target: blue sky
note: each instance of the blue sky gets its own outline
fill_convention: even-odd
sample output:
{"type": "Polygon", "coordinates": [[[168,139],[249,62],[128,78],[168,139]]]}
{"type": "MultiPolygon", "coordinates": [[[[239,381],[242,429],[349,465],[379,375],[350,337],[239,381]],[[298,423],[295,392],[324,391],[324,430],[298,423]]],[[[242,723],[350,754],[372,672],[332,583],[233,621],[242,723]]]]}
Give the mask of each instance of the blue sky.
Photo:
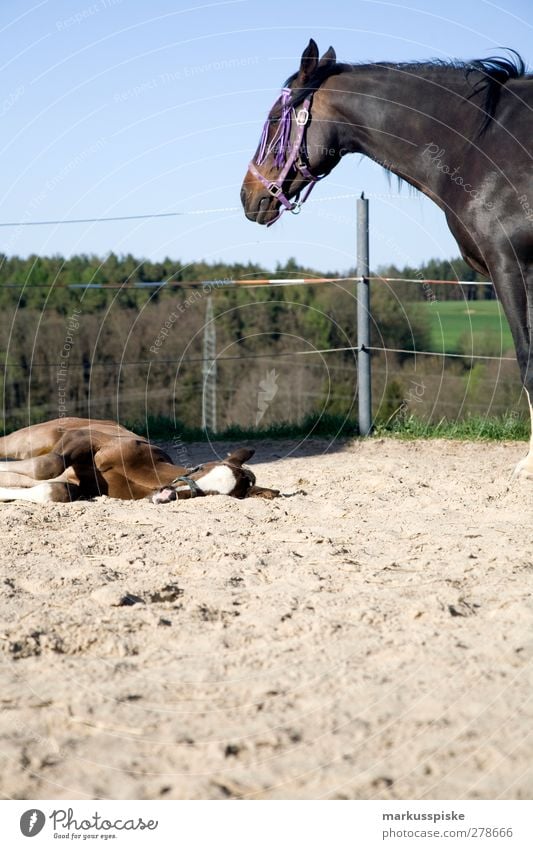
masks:
{"type": "Polygon", "coordinates": [[[371,200],[371,264],[417,264],[431,257],[453,257],[459,253],[439,210],[428,200],[403,189],[399,198],[394,179],[389,185],[382,168],[357,156],[346,157],[315,193],[299,217],[286,215],[269,230],[247,222],[240,208],[239,189],[267,112],[285,78],[297,68],[301,53],[311,35],[323,51],[332,43],[340,60],[411,60],[435,57],[467,59],[489,55],[502,46],[517,48],[531,68],[533,37],[528,0],[508,0],[504,6],[484,0],[410,0],[406,3],[377,0],[337,0],[333,3],[272,0],[230,0],[223,2],[112,0],[4,0],[0,7],[2,39],[1,164],[2,179],[0,222],[227,209],[163,220],[0,229],[0,250],[9,254],[129,253],[154,259],[168,255],[185,263],[196,259],[259,262],[271,269],[291,256],[318,269],[343,270],[353,264],[355,247],[355,197],[328,201],[334,195],[367,193],[371,200]]]}

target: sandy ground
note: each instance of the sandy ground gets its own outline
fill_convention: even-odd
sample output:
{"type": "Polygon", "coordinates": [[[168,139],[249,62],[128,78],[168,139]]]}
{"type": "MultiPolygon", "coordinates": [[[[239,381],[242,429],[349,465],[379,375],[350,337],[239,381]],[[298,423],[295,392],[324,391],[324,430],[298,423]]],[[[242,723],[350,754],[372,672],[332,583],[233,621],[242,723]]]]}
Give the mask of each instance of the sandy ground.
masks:
{"type": "MultiPolygon", "coordinates": [[[[509,475],[526,446],[378,440],[327,447],[327,443],[265,444],[258,449],[258,483],[298,494],[272,502],[215,497],[161,506],[104,499],[70,505],[0,504],[2,544],[0,790],[4,797],[27,798],[531,798],[533,794],[533,544],[533,483],[521,482],[506,492],[509,475]]],[[[209,459],[211,448],[194,445],[190,460],[209,459]]]]}

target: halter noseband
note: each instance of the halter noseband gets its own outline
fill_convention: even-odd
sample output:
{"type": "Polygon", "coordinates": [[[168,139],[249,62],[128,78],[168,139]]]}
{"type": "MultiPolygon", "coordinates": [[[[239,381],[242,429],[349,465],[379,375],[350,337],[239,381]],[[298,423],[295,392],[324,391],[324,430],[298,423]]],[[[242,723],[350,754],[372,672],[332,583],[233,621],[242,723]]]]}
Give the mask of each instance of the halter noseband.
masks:
{"type": "Polygon", "coordinates": [[[316,184],[323,176],[316,177],[310,172],[307,162],[307,155],[305,141],[305,132],[309,121],[312,96],[307,97],[297,113],[290,103],[292,92],[290,88],[284,88],[280,97],[281,103],[281,114],[278,127],[271,142],[267,145],[270,120],[266,121],[262,132],[256,164],[253,160],[249,163],[249,170],[260,181],[270,194],[280,202],[279,214],[266,225],[270,226],[277,221],[285,210],[298,214],[316,184]],[[297,201],[291,202],[283,191],[283,184],[292,166],[309,182],[300,200],[298,192],[297,201]],[[257,168],[277,147],[274,162],[279,167],[285,163],[276,180],[271,181],[264,177],[257,168]],[[291,120],[294,113],[297,129],[295,141],[290,145],[291,120]]]}

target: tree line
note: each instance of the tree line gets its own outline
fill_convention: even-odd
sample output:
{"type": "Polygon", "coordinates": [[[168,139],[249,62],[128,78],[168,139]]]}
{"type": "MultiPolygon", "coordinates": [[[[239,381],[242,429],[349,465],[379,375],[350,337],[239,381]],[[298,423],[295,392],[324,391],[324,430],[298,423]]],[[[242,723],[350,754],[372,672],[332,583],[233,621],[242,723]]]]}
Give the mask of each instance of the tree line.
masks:
{"type": "MultiPolygon", "coordinates": [[[[0,253],[0,307],[15,304],[20,308],[53,307],[64,314],[82,293],[87,306],[94,310],[103,309],[116,295],[117,287],[124,287],[121,296],[123,305],[137,307],[150,300],[159,299],[181,283],[209,280],[221,281],[230,279],[249,280],[265,277],[316,277],[355,276],[355,268],[340,272],[319,270],[300,265],[293,258],[271,270],[254,263],[208,263],[203,261],[184,263],[168,258],[158,262],[137,258],[130,254],[121,256],[111,253],[104,258],[83,254],[65,258],[59,255],[47,256],[9,257],[0,253]],[[94,286],[107,286],[110,290],[98,288],[94,286]],[[161,289],[152,284],[162,283],[161,289]]],[[[460,258],[452,260],[432,259],[416,269],[410,266],[398,267],[393,264],[380,266],[373,273],[386,277],[478,281],[484,280],[460,258]]],[[[402,300],[425,300],[427,292],[422,284],[398,284],[398,291],[402,300]]],[[[459,287],[449,286],[439,292],[439,300],[462,299],[464,295],[459,287]]],[[[469,287],[468,298],[494,297],[491,287],[469,287]]]]}
{"type": "MultiPolygon", "coordinates": [[[[353,352],[302,355],[295,352],[354,347],[357,339],[353,282],[280,288],[180,288],[180,284],[202,281],[251,280],[266,277],[333,277],[339,275],[301,266],[293,260],[277,265],[273,272],[252,263],[181,263],[168,259],[156,262],[111,254],[103,259],[94,256],[2,257],[0,264],[0,354],[3,404],[2,425],[5,430],[65,414],[133,421],[152,415],[171,416],[190,426],[197,426],[201,419],[203,338],[208,292],[213,300],[217,341],[217,401],[219,426],[255,424],[261,407],[263,423],[300,420],[321,411],[350,416],[354,406],[355,362],[353,352]],[[270,397],[266,408],[261,388],[267,381],[270,397]]],[[[428,287],[405,283],[391,286],[377,284],[373,287],[374,343],[382,347],[428,350],[431,329],[422,302],[428,299],[428,287]]],[[[377,269],[382,276],[442,279],[477,279],[462,261],[432,261],[418,269],[389,267],[377,269]]],[[[438,299],[486,296],[491,287],[471,287],[464,294],[455,286],[441,286],[438,299]]],[[[395,368],[405,367],[408,355],[393,357],[395,368]]],[[[380,392],[380,372],[377,368],[375,385],[380,392]]],[[[354,276],[353,268],[342,276],[354,276]]]]}

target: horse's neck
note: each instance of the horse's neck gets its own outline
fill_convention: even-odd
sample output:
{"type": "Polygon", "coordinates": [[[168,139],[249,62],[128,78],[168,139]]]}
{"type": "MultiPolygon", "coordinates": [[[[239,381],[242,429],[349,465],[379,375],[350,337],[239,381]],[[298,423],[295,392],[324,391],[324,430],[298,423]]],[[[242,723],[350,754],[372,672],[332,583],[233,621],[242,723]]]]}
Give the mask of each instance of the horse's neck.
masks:
{"type": "Polygon", "coordinates": [[[363,153],[432,197],[440,196],[443,182],[449,181],[448,174],[461,166],[460,155],[466,139],[474,137],[483,117],[473,100],[468,98],[472,91],[462,70],[449,68],[432,68],[425,78],[416,66],[401,68],[369,65],[358,67],[332,79],[329,86],[330,105],[333,112],[332,119],[340,129],[338,143],[345,152],[363,153]]]}

